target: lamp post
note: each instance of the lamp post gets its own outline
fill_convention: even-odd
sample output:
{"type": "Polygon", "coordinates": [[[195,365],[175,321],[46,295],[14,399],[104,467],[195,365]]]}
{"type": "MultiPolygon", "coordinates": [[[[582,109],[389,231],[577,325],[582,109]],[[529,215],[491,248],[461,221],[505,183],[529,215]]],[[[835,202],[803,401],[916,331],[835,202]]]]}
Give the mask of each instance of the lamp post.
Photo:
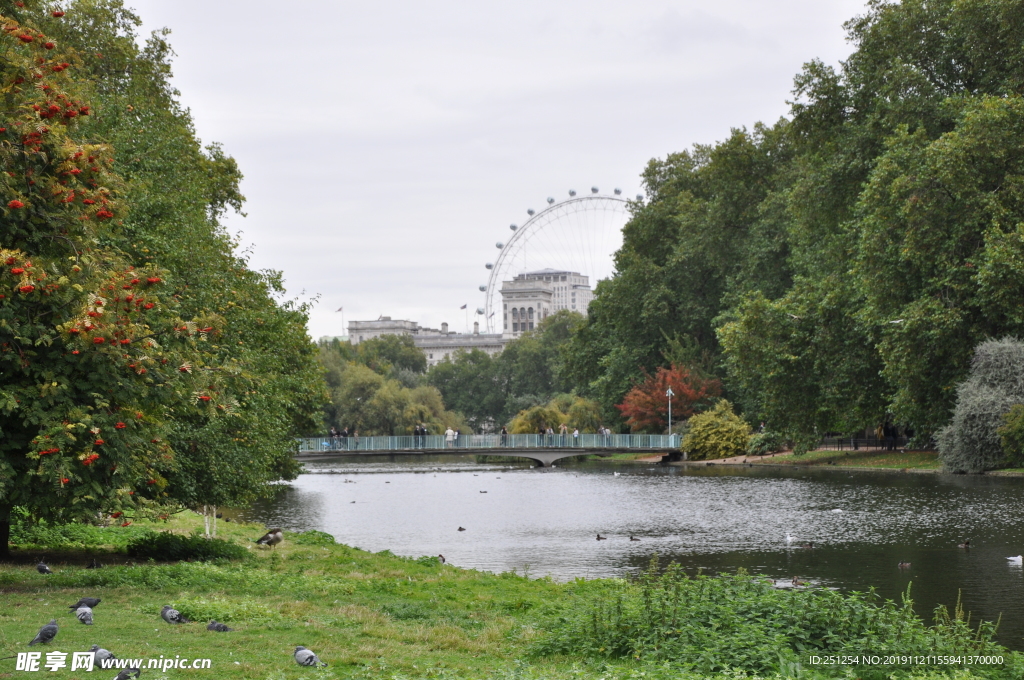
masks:
{"type": "Polygon", "coordinates": [[[668,399],[668,426],[670,438],[672,435],[672,398],[675,394],[670,386],[665,393],[668,399]]]}

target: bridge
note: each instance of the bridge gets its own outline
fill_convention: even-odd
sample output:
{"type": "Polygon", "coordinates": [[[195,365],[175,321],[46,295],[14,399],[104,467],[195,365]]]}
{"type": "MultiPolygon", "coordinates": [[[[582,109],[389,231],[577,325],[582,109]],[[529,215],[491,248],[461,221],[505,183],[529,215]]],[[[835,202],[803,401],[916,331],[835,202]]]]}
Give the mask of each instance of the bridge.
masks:
{"type": "Polygon", "coordinates": [[[308,460],[338,456],[364,456],[406,454],[444,454],[527,458],[534,461],[541,467],[546,467],[563,458],[588,454],[607,455],[615,453],[637,453],[646,452],[667,454],[680,451],[680,435],[593,434],[567,435],[517,434],[488,434],[484,435],[461,435],[449,441],[444,435],[313,438],[298,439],[297,459],[308,460]]]}

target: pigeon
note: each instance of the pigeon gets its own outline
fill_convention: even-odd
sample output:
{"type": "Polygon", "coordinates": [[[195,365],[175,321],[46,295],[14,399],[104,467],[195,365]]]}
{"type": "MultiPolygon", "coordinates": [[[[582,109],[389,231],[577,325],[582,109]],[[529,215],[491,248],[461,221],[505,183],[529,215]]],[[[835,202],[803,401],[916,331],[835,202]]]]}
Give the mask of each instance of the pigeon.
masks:
{"type": "Polygon", "coordinates": [[[280,528],[271,529],[255,542],[259,545],[267,545],[273,547],[280,543],[283,539],[283,534],[280,528]]]}
{"type": "Polygon", "coordinates": [[[87,567],[87,569],[94,569],[103,568],[104,564],[100,563],[94,558],[87,567]]]}
{"type": "Polygon", "coordinates": [[[114,680],[127,680],[132,677],[138,678],[140,675],[140,668],[125,668],[120,671],[114,680]]]}
{"type": "Polygon", "coordinates": [[[27,644],[30,646],[40,643],[47,643],[53,640],[56,636],[59,630],[56,619],[52,619],[49,623],[41,627],[33,640],[27,644]]]}
{"type": "Polygon", "coordinates": [[[230,632],[234,630],[225,624],[217,622],[211,619],[207,627],[207,631],[222,632],[230,632]]]}
{"type": "Polygon", "coordinates": [[[88,625],[93,625],[93,612],[91,608],[86,606],[83,606],[76,610],[75,614],[81,624],[88,625]]]}
{"type": "Polygon", "coordinates": [[[94,608],[101,602],[101,598],[83,597],[78,600],[78,602],[70,606],[70,610],[74,611],[82,607],[94,608]]]}
{"type": "Polygon", "coordinates": [[[165,605],[162,609],[161,616],[166,622],[173,624],[191,623],[191,621],[184,617],[180,612],[169,605],[165,605]]]}
{"type": "Polygon", "coordinates": [[[294,656],[295,662],[301,666],[311,666],[315,667],[322,666],[327,666],[327,664],[321,661],[314,652],[300,645],[295,648],[294,656]]]}
{"type": "Polygon", "coordinates": [[[44,562],[40,561],[36,566],[37,571],[41,574],[51,574],[53,573],[50,569],[44,562]]]}
{"type": "Polygon", "coordinates": [[[94,665],[101,666],[102,662],[109,660],[116,659],[116,657],[113,653],[94,644],[89,651],[93,653],[94,657],[94,665]]]}

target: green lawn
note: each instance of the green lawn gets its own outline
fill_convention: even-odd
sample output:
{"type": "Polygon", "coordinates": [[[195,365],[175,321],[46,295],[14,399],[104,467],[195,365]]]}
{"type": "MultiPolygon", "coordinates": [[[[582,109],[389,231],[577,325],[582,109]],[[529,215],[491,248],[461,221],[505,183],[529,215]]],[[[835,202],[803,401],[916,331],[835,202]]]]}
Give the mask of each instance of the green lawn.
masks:
{"type": "Polygon", "coordinates": [[[752,457],[748,460],[757,464],[808,466],[827,466],[890,469],[937,470],[941,469],[941,465],[935,451],[883,451],[879,450],[853,451],[815,450],[798,456],[790,454],[757,460],[752,457]]]}

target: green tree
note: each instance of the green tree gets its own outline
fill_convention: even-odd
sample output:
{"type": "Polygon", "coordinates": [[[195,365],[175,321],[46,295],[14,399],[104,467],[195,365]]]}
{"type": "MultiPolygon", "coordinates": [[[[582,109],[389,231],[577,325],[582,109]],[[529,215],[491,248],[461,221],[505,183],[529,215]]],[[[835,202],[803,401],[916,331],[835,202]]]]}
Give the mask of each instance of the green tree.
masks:
{"type": "Polygon", "coordinates": [[[231,416],[222,421],[169,404],[176,414],[167,436],[181,463],[170,478],[169,495],[186,506],[244,504],[267,489],[266,481],[293,477],[298,469],[291,456],[295,436],[317,432],[326,395],[315,352],[305,329],[309,304],[283,300],[284,286],[280,272],[252,270],[218,220],[229,210],[240,210],[244,200],[238,188],[242,175],[235,161],[217,144],[204,145],[196,138],[189,112],[181,107],[170,83],[172,54],[166,31],[156,32],[140,46],[136,32],[141,21],[118,0],[74,2],[61,17],[54,17],[48,4],[29,2],[25,10],[62,45],[75,51],[74,64],[94,92],[96,112],[82,127],[83,133],[111,144],[117,151],[117,166],[125,181],[123,198],[132,208],[120,230],[108,236],[109,242],[135,263],[159,262],[168,271],[167,282],[184,316],[216,320],[217,331],[206,345],[202,370],[219,377],[231,399],[231,416]]]}
{"type": "Polygon", "coordinates": [[[74,58],[43,32],[8,12],[0,40],[5,126],[0,129],[0,211],[0,418],[0,551],[7,552],[12,508],[19,505],[35,516],[61,522],[87,518],[102,510],[140,508],[166,499],[167,474],[175,470],[174,452],[165,439],[170,402],[184,412],[215,416],[234,407],[220,376],[207,370],[209,337],[222,331],[220,321],[208,317],[183,321],[162,270],[153,265],[136,267],[110,243],[122,228],[125,214],[122,179],[112,171],[111,147],[88,139],[81,123],[94,113],[74,58]]]}

